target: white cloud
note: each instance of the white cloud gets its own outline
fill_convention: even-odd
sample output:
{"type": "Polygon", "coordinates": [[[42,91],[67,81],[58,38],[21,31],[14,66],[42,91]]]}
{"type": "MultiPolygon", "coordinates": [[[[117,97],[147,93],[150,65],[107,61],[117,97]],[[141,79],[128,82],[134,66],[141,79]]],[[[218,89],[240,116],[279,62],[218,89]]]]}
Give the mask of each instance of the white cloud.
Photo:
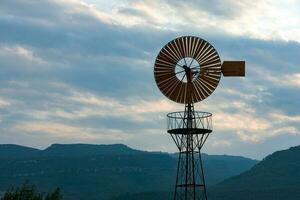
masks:
{"type": "Polygon", "coordinates": [[[253,132],[259,132],[263,133],[264,132],[269,128],[271,127],[271,123],[265,119],[254,115],[242,113],[234,114],[226,113],[216,113],[213,118],[214,122],[214,127],[218,129],[219,130],[227,130],[238,131],[243,130],[253,132]]]}
{"type": "Polygon", "coordinates": [[[7,100],[3,99],[2,99],[0,96],[0,108],[3,108],[8,106],[12,104],[7,100]]]}
{"type": "Polygon", "coordinates": [[[215,140],[211,142],[213,143],[209,144],[214,148],[226,148],[231,146],[232,144],[233,143],[227,140],[223,140],[219,139],[220,140],[215,140]]]}
{"type": "Polygon", "coordinates": [[[242,131],[237,131],[236,134],[242,141],[247,142],[257,143],[261,141],[261,137],[260,139],[259,135],[247,132],[246,130],[246,132],[242,131]]]}
{"type": "Polygon", "coordinates": [[[286,83],[287,84],[288,84],[292,86],[299,87],[300,89],[300,73],[294,73],[296,74],[286,75],[286,77],[284,79],[286,83]]]}
{"type": "Polygon", "coordinates": [[[12,57],[12,59],[20,58],[28,62],[39,64],[44,64],[47,62],[42,59],[42,58],[38,56],[31,50],[30,49],[20,45],[9,46],[5,45],[0,45],[0,55],[1,57],[5,57],[7,56],[12,57]]]}
{"type": "MultiPolygon", "coordinates": [[[[176,110],[181,110],[181,105],[172,102],[166,99],[148,100],[132,98],[120,99],[104,96],[100,96],[95,93],[89,91],[85,91],[60,82],[50,82],[48,86],[49,90],[58,91],[54,92],[45,91],[33,88],[31,84],[27,83],[13,81],[10,85],[12,88],[3,92],[13,94],[19,91],[20,87],[28,94],[35,96],[42,96],[47,99],[40,101],[35,105],[29,105],[25,102],[19,101],[14,101],[13,105],[15,109],[9,111],[15,115],[20,115],[25,116],[31,120],[37,120],[50,121],[54,119],[59,120],[66,121],[82,120],[86,118],[94,118],[94,117],[106,119],[107,118],[123,118],[136,123],[150,122],[161,119],[161,120],[165,120],[165,113],[176,110]]],[[[6,106],[8,101],[0,101],[0,105],[6,106]]]]}
{"type": "Polygon", "coordinates": [[[277,112],[273,112],[269,114],[271,118],[272,118],[277,121],[282,122],[300,122],[300,115],[295,115],[293,116],[284,114],[284,113],[277,112]]]}
{"type": "Polygon", "coordinates": [[[283,134],[299,135],[300,133],[300,132],[296,127],[290,126],[286,126],[288,127],[282,127],[274,130],[273,133],[274,135],[283,134]]]}
{"type": "Polygon", "coordinates": [[[269,40],[278,39],[300,41],[300,29],[298,25],[300,22],[299,12],[300,6],[298,0],[280,1],[275,2],[270,0],[253,1],[247,0],[241,1],[227,0],[229,1],[212,2],[208,4],[203,1],[177,1],[175,2],[166,0],[160,1],[139,0],[131,1],[118,1],[112,6],[110,10],[100,9],[105,6],[106,2],[97,2],[89,3],[82,1],[77,1],[73,0],[72,12],[83,12],[91,15],[106,23],[125,26],[151,26],[162,29],[179,30],[183,26],[189,26],[199,30],[213,30],[221,30],[231,34],[269,40]],[[224,9],[229,11],[224,13],[224,9]],[[218,6],[211,5],[216,3],[218,6]]]}
{"type": "MultiPolygon", "coordinates": [[[[123,15],[120,13],[118,13],[118,9],[112,8],[110,10],[104,9],[102,9],[103,5],[105,7],[106,2],[97,2],[98,6],[94,5],[94,4],[79,0],[72,0],[67,2],[58,1],[54,1],[58,4],[64,7],[65,11],[66,14],[71,16],[75,14],[75,15],[79,14],[88,16],[93,17],[101,22],[112,25],[119,25],[127,27],[143,24],[145,22],[144,19],[140,18],[141,17],[123,15]]],[[[123,3],[119,3],[120,6],[123,3]]]]}
{"type": "MultiPolygon", "coordinates": [[[[292,73],[289,73],[285,72],[285,74],[279,73],[278,72],[274,70],[270,70],[265,66],[250,66],[254,69],[257,76],[260,80],[267,81],[277,86],[280,86],[298,88],[300,87],[300,73],[296,72],[292,73]]],[[[279,58],[266,58],[264,59],[269,60],[272,62],[277,65],[285,66],[290,65],[289,63],[285,63],[281,61],[274,61],[276,62],[273,61],[279,58]]],[[[290,68],[295,66],[287,66],[290,67],[290,68]]]]}
{"type": "Polygon", "coordinates": [[[230,88],[224,88],[219,92],[223,95],[229,95],[237,97],[243,99],[244,101],[255,100],[259,98],[257,94],[255,94],[249,93],[234,89],[230,88]]]}
{"type": "Polygon", "coordinates": [[[43,133],[47,134],[51,137],[57,138],[68,139],[76,138],[76,139],[84,141],[103,140],[127,140],[127,134],[119,130],[107,129],[95,129],[87,127],[77,126],[68,125],[64,123],[49,122],[37,121],[28,121],[30,122],[25,122],[14,125],[15,130],[21,131],[33,135],[36,133],[43,133]]]}

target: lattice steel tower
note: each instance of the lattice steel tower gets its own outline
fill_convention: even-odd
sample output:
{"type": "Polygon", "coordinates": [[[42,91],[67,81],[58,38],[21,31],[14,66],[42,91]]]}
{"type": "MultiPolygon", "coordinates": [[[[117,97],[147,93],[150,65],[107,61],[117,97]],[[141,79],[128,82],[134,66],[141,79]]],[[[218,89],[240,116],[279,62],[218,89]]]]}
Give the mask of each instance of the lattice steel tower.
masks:
{"type": "Polygon", "coordinates": [[[207,112],[194,111],[194,103],[198,102],[206,98],[216,89],[222,74],[225,76],[245,76],[245,61],[224,61],[222,65],[220,58],[213,46],[206,41],[198,37],[188,36],[182,36],[171,41],[162,48],[156,59],[154,67],[154,76],[158,87],[166,97],[175,102],[185,104],[185,111],[177,112],[172,112],[167,115],[168,123],[168,132],[171,136],[179,150],[176,182],[174,196],[174,200],[207,200],[206,188],[203,165],[201,155],[201,149],[212,130],[212,114],[207,112]]]}

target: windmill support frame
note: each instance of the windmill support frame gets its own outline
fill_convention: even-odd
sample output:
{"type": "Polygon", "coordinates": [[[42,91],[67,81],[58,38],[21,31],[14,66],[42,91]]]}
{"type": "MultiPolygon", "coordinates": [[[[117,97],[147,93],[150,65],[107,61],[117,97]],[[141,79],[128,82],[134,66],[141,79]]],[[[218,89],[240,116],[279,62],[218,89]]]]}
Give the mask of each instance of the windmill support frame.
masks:
{"type": "Polygon", "coordinates": [[[169,113],[167,116],[168,118],[168,132],[172,137],[179,151],[177,168],[176,185],[175,184],[174,200],[207,200],[207,196],[205,180],[204,171],[201,153],[201,149],[209,135],[212,131],[212,114],[205,112],[195,111],[193,104],[185,104],[185,111],[169,113]]]}

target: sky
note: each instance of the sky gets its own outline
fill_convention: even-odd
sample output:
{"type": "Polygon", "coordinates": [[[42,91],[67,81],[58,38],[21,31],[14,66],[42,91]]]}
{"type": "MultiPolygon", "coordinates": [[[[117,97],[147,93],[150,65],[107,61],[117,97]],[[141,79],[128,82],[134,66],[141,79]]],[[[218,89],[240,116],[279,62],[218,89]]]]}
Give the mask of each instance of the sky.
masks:
{"type": "Polygon", "coordinates": [[[211,0],[174,1],[170,0],[85,0],[42,0],[1,0],[0,5],[0,144],[10,143],[24,145],[43,149],[53,143],[80,143],[103,144],[122,143],[134,148],[152,151],[177,152],[176,146],[167,132],[166,113],[183,110],[184,105],[170,101],[161,94],[154,81],[153,72],[154,61],[161,48],[169,41],[179,36],[188,35],[198,36],[210,42],[217,50],[222,60],[246,60],[246,77],[223,77],[214,93],[206,99],[194,105],[196,110],[211,112],[213,116],[213,131],[204,146],[203,152],[210,154],[222,154],[239,155],[257,159],[261,159],[272,152],[300,144],[300,68],[299,64],[300,50],[300,2],[296,0],[263,0],[259,1],[211,0]]]}

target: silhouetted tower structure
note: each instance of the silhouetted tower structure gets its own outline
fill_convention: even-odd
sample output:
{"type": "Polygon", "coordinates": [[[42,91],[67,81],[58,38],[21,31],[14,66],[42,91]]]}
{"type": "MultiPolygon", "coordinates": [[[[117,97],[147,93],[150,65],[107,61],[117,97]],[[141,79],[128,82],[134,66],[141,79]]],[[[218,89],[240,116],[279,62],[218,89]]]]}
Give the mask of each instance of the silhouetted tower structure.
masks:
{"type": "Polygon", "coordinates": [[[201,149],[212,131],[212,114],[207,112],[194,111],[194,103],[198,102],[206,98],[216,89],[222,74],[225,76],[245,76],[245,61],[224,61],[222,65],[220,58],[213,46],[206,41],[198,37],[190,36],[184,36],[175,39],[166,44],[159,53],[156,59],[154,67],[154,76],[158,87],[165,96],[171,100],[185,105],[184,111],[174,112],[167,114],[168,123],[168,132],[172,137],[179,151],[176,181],[174,196],[174,200],[207,200],[206,186],[205,181],[203,165],[201,154],[201,149]]]}

